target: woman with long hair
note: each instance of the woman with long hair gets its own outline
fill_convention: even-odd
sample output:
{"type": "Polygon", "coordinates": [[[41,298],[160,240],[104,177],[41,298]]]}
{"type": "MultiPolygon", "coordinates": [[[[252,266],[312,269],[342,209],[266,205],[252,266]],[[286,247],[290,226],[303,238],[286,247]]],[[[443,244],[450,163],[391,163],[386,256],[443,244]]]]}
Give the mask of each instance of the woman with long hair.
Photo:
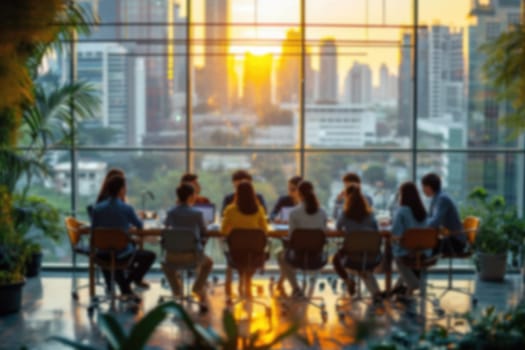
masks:
{"type": "Polygon", "coordinates": [[[125,177],[125,174],[123,170],[117,168],[113,168],[109,170],[104,179],[100,189],[96,200],[96,204],[97,204],[109,198],[110,197],[107,186],[109,179],[110,179],[114,176],[120,176],[125,177]]]}
{"type": "MultiPolygon", "coordinates": [[[[264,207],[259,203],[254,189],[251,183],[247,181],[243,181],[237,186],[233,202],[225,208],[223,218],[221,225],[221,233],[227,236],[234,229],[259,229],[267,233],[268,229],[264,207]]],[[[231,295],[232,270],[228,267],[226,273],[225,290],[227,295],[231,295]]],[[[241,282],[239,288],[244,288],[241,282]]],[[[246,290],[247,293],[251,292],[246,290]]]]}
{"type": "MultiPolygon", "coordinates": [[[[399,189],[399,208],[394,217],[391,232],[394,237],[400,237],[407,229],[416,228],[423,228],[427,227],[426,219],[427,214],[419,193],[415,184],[411,182],[404,182],[399,189]]],[[[409,252],[398,244],[396,242],[393,246],[393,255],[395,259],[401,279],[405,286],[403,286],[398,282],[392,291],[409,295],[419,287],[419,280],[415,273],[403,263],[402,258],[409,255],[409,252]]],[[[432,254],[431,251],[427,253],[432,254]]]]}
{"type": "MultiPolygon", "coordinates": [[[[298,185],[298,190],[300,202],[289,214],[289,236],[297,229],[317,229],[326,230],[327,220],[327,214],[320,206],[312,183],[308,181],[303,181],[298,185]]],[[[292,287],[293,292],[293,296],[302,296],[302,291],[297,281],[294,268],[290,266],[286,259],[287,252],[283,250],[278,255],[278,261],[281,271],[281,276],[277,288],[280,293],[284,294],[282,283],[284,279],[288,280],[292,287]]]]}
{"type": "MultiPolygon", "coordinates": [[[[346,188],[345,195],[344,209],[337,219],[336,229],[340,231],[344,231],[348,236],[353,232],[376,231],[379,229],[375,216],[366,199],[361,192],[360,186],[356,185],[351,185],[346,188]]],[[[345,255],[341,249],[333,256],[333,265],[336,272],[345,283],[350,295],[354,295],[356,283],[352,277],[350,277],[344,265],[345,255]]],[[[380,291],[378,283],[373,274],[368,272],[357,272],[363,280],[367,288],[376,301],[380,299],[380,291]]]]}

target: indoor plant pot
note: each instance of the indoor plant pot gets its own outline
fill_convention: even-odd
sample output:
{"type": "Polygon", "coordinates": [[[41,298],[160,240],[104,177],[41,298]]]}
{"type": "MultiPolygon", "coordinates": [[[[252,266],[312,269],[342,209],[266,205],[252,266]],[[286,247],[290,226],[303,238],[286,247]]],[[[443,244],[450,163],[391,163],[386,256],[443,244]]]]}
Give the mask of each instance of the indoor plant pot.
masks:
{"type": "Polygon", "coordinates": [[[25,276],[31,278],[29,277],[34,277],[38,276],[41,268],[42,260],[43,255],[41,251],[39,252],[34,252],[29,256],[27,262],[26,260],[25,272],[25,276]]]}
{"type": "Polygon", "coordinates": [[[0,315],[4,315],[17,312],[20,310],[22,303],[23,287],[25,283],[24,279],[20,280],[20,281],[7,284],[0,284],[0,315]]]}
{"type": "Polygon", "coordinates": [[[503,281],[506,272],[507,258],[507,253],[498,253],[500,254],[478,252],[477,254],[479,273],[479,278],[484,281],[503,281]]]}
{"type": "Polygon", "coordinates": [[[480,219],[480,225],[476,234],[474,246],[476,251],[476,263],[478,270],[480,279],[487,281],[500,281],[504,280],[508,258],[509,254],[515,258],[519,252],[525,231],[525,223],[523,219],[519,218],[515,207],[507,205],[502,196],[490,196],[486,190],[482,188],[478,188],[470,193],[469,197],[470,205],[463,214],[478,216],[480,219]]]}

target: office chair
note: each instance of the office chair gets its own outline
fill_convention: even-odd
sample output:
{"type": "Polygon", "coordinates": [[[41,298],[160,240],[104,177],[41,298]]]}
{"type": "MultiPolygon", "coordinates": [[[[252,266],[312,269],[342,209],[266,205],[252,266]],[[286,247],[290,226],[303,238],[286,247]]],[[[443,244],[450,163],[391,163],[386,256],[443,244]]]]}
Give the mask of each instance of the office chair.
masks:
{"type": "MultiPolygon", "coordinates": [[[[163,253],[163,260],[161,263],[163,267],[168,269],[182,272],[182,287],[180,296],[160,296],[158,300],[160,304],[166,300],[172,299],[182,304],[186,303],[190,306],[196,304],[199,308],[199,312],[204,313],[207,311],[207,306],[203,303],[193,297],[190,288],[190,280],[194,275],[195,271],[198,267],[203,253],[199,250],[197,237],[194,230],[185,228],[177,228],[173,229],[166,229],[161,232],[161,245],[163,253]]],[[[165,280],[163,279],[163,285],[165,285],[165,280]]]]}
{"type": "MultiPolygon", "coordinates": [[[[73,287],[71,293],[72,298],[77,302],[79,298],[78,291],[84,288],[88,288],[89,284],[77,286],[77,255],[81,255],[89,258],[90,251],[89,250],[89,246],[81,241],[82,230],[88,230],[88,225],[71,216],[67,216],[64,220],[66,228],[71,249],[72,265],[73,265],[72,274],[73,287]]],[[[96,270],[95,283],[98,285],[104,285],[100,282],[98,270],[96,270]]]]}
{"type": "MultiPolygon", "coordinates": [[[[318,229],[297,229],[292,232],[290,238],[282,241],[285,248],[285,258],[287,263],[292,267],[300,272],[302,276],[302,289],[303,295],[289,298],[291,300],[302,302],[306,302],[307,304],[319,309],[321,318],[323,322],[327,321],[328,315],[326,309],[324,297],[306,296],[306,292],[308,285],[308,275],[313,275],[310,279],[310,292],[313,293],[316,279],[315,276],[326,264],[328,260],[328,255],[325,249],[327,241],[325,231],[318,229]]],[[[285,301],[284,305],[289,306],[285,301]]]]}
{"type": "Polygon", "coordinates": [[[135,255],[135,250],[125,250],[131,242],[131,239],[127,233],[121,229],[109,228],[98,228],[92,230],[90,246],[90,256],[94,264],[105,270],[109,270],[110,274],[110,289],[109,298],[99,298],[92,300],[88,308],[88,315],[91,320],[94,311],[98,309],[102,303],[108,302],[112,311],[116,310],[116,301],[128,302],[132,302],[132,310],[136,311],[135,301],[121,296],[117,297],[115,291],[115,272],[118,270],[126,270],[130,267],[135,255]]]}
{"type": "MultiPolygon", "coordinates": [[[[361,274],[371,274],[381,264],[382,258],[381,248],[382,238],[379,231],[361,231],[347,234],[341,247],[343,266],[347,269],[355,273],[361,281],[361,274]]],[[[336,299],[336,310],[340,318],[344,318],[344,312],[341,310],[355,302],[366,300],[362,296],[360,287],[361,283],[358,282],[357,297],[349,297],[341,296],[336,299]]]]}
{"type": "Polygon", "coordinates": [[[229,267],[238,272],[239,275],[240,291],[238,298],[229,298],[228,304],[232,309],[237,305],[242,304],[247,307],[254,305],[259,305],[265,310],[265,314],[271,327],[271,307],[264,302],[261,295],[252,296],[252,276],[258,270],[263,270],[266,260],[270,257],[267,248],[267,237],[264,231],[256,229],[233,229],[226,239],[226,245],[225,256],[229,267]]]}
{"type": "Polygon", "coordinates": [[[429,268],[435,265],[439,259],[439,255],[433,255],[427,256],[425,252],[430,251],[438,244],[438,239],[439,231],[433,228],[412,228],[405,231],[401,237],[399,242],[400,246],[408,250],[410,255],[398,258],[404,265],[411,269],[419,272],[419,282],[420,316],[424,322],[426,319],[426,303],[429,302],[434,306],[434,312],[439,316],[443,316],[444,312],[439,307],[438,300],[430,299],[427,295],[427,273],[429,268]]]}
{"type": "Polygon", "coordinates": [[[480,220],[478,217],[468,216],[463,221],[463,229],[462,233],[466,235],[467,239],[467,245],[463,251],[459,252],[441,252],[441,258],[448,259],[448,269],[447,273],[448,277],[448,283],[443,292],[439,297],[440,299],[448,293],[452,291],[464,294],[470,297],[473,306],[477,306],[477,298],[467,288],[453,287],[453,259],[471,259],[474,253],[474,245],[478,229],[479,229],[480,220]]]}

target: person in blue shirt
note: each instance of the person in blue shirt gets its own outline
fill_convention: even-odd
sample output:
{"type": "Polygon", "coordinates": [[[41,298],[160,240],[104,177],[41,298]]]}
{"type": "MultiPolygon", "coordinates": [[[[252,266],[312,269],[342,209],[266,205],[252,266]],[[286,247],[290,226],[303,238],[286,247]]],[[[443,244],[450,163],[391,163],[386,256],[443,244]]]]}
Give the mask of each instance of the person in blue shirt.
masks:
{"type": "MultiPolygon", "coordinates": [[[[132,227],[141,229],[143,225],[142,221],[138,218],[133,207],[125,203],[124,199],[126,195],[126,181],[124,177],[119,175],[115,175],[108,179],[106,186],[108,197],[97,204],[93,209],[92,228],[118,228],[127,231],[132,227]]],[[[131,286],[132,282],[141,287],[146,288],[150,286],[142,280],[144,276],[155,260],[155,253],[145,250],[136,250],[134,244],[130,243],[126,249],[118,255],[124,255],[135,252],[134,258],[126,275],[123,270],[117,270],[115,274],[115,279],[120,289],[122,294],[131,296],[135,298],[140,299],[132,293],[131,286]]],[[[110,288],[110,276],[109,271],[103,270],[107,286],[110,288]]],[[[104,252],[99,252],[100,255],[104,255],[104,252]]]]}
{"type": "Polygon", "coordinates": [[[274,207],[270,215],[270,220],[280,224],[281,220],[279,217],[281,211],[283,207],[295,207],[300,201],[298,190],[298,186],[304,179],[300,176],[294,176],[288,180],[288,194],[280,197],[274,207]]]}
{"type": "Polygon", "coordinates": [[[436,247],[436,252],[448,254],[461,253],[466,247],[467,237],[463,230],[463,226],[456,206],[452,199],[442,190],[441,179],[436,173],[429,173],[422,178],[421,183],[424,194],[431,199],[429,210],[429,216],[427,220],[428,226],[438,229],[446,229],[448,236],[441,240],[439,247],[436,247]]]}
{"type": "MultiPolygon", "coordinates": [[[[400,186],[399,193],[399,207],[393,219],[391,231],[394,239],[402,236],[407,229],[416,228],[423,228],[428,227],[426,222],[427,214],[416,186],[411,182],[406,182],[400,186]]],[[[392,247],[393,254],[401,279],[393,289],[393,294],[397,293],[409,295],[419,287],[419,279],[414,271],[404,264],[402,258],[407,256],[411,253],[401,246],[395,241],[392,247]],[[403,282],[403,285],[399,282],[403,282]]],[[[433,253],[429,251],[425,254],[429,256],[433,253]]]]}
{"type": "MultiPolygon", "coordinates": [[[[232,174],[232,181],[234,189],[236,189],[238,185],[242,182],[246,181],[252,183],[252,178],[251,174],[244,170],[238,170],[232,174]]],[[[224,209],[234,202],[235,193],[230,193],[224,197],[221,210],[221,217],[224,213],[224,209]]],[[[260,194],[256,192],[256,196],[260,205],[263,207],[265,212],[267,211],[266,203],[264,197],[260,194]]]]}
{"type": "MultiPolygon", "coordinates": [[[[357,186],[361,186],[361,178],[356,173],[350,172],[344,175],[342,179],[344,186],[343,190],[340,192],[336,198],[332,215],[332,217],[336,220],[338,219],[339,215],[344,209],[345,198],[346,194],[346,190],[349,186],[353,185],[357,186]]],[[[369,207],[372,208],[373,206],[373,199],[369,195],[363,194],[363,195],[366,200],[369,207]]]]}
{"type": "MultiPolygon", "coordinates": [[[[344,231],[346,235],[350,235],[354,232],[373,231],[378,231],[379,229],[375,216],[367,201],[360,191],[360,186],[354,185],[350,185],[346,190],[346,196],[344,210],[339,216],[337,220],[336,227],[338,231],[344,231]]],[[[356,284],[354,280],[348,273],[345,267],[345,261],[347,257],[341,249],[333,256],[333,263],[334,269],[339,276],[345,283],[348,289],[349,295],[354,295],[356,284]]],[[[379,286],[372,272],[360,272],[360,276],[363,280],[367,288],[376,301],[380,298],[380,291],[379,286]]]]}
{"type": "MultiPolygon", "coordinates": [[[[197,277],[194,282],[192,291],[199,296],[200,300],[204,301],[205,297],[205,293],[204,289],[208,276],[212,270],[213,262],[209,257],[204,254],[205,237],[207,232],[202,212],[192,208],[198,196],[194,187],[190,184],[186,183],[182,183],[176,190],[177,199],[178,199],[177,205],[168,211],[164,224],[168,228],[182,228],[194,230],[198,244],[199,256],[198,255],[197,277]]],[[[181,296],[183,287],[180,276],[175,266],[163,263],[162,267],[168,281],[175,296],[181,296]]],[[[176,264],[184,264],[190,258],[193,262],[195,258],[193,255],[189,257],[183,256],[171,256],[168,252],[165,258],[167,262],[172,261],[176,264]]]]}

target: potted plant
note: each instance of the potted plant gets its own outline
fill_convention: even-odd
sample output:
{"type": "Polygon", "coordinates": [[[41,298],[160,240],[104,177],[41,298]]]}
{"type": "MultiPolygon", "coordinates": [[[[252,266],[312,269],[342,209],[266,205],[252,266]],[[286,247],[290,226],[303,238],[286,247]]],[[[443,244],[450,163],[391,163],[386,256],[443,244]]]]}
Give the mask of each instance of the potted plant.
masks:
{"type": "Polygon", "coordinates": [[[14,226],[17,233],[22,236],[23,241],[27,249],[28,258],[26,262],[25,277],[36,277],[39,273],[43,256],[42,251],[42,241],[47,238],[57,243],[62,236],[63,238],[64,229],[60,221],[60,212],[50,204],[43,198],[29,195],[26,199],[22,196],[15,196],[14,215],[14,226]]]}
{"type": "MultiPolygon", "coordinates": [[[[23,175],[31,172],[35,163],[31,152],[19,153],[16,149],[20,136],[22,120],[27,123],[30,114],[24,113],[34,104],[34,77],[43,57],[55,41],[60,37],[70,37],[78,28],[83,33],[89,32],[83,12],[77,4],[60,0],[19,0],[15,2],[5,2],[0,13],[0,23],[10,23],[0,31],[0,113],[0,315],[20,310],[27,252],[29,248],[23,238],[16,231],[14,223],[14,196],[18,181],[23,175]],[[48,25],[57,22],[64,25],[48,25]]],[[[44,131],[43,140],[48,136],[44,131]]]]}
{"type": "Polygon", "coordinates": [[[480,226],[477,233],[475,242],[476,256],[476,263],[479,273],[480,280],[491,281],[502,281],[505,275],[509,252],[515,261],[518,255],[523,239],[525,231],[525,224],[523,219],[519,218],[515,208],[506,204],[503,196],[489,196],[488,192],[483,188],[476,188],[470,193],[468,197],[470,204],[463,213],[473,215],[480,217],[480,226]]]}
{"type": "Polygon", "coordinates": [[[25,246],[21,240],[14,232],[13,227],[10,221],[11,201],[8,193],[0,187],[0,315],[16,312],[20,309],[22,300],[22,288],[25,283],[24,274],[25,263],[27,254],[26,255],[25,246]]]}

